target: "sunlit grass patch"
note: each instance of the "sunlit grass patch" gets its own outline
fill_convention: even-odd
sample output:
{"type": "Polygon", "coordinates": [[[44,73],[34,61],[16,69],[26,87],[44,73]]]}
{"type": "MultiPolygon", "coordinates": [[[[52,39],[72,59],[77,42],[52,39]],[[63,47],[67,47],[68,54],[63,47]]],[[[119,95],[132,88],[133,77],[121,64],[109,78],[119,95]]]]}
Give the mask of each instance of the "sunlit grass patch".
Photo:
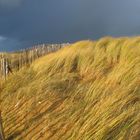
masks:
{"type": "Polygon", "coordinates": [[[92,41],[90,40],[77,42],[56,52],[40,58],[33,63],[30,68],[25,67],[18,72],[10,76],[1,88],[3,117],[6,137],[13,137],[16,139],[25,139],[68,140],[138,140],[140,137],[140,84],[140,37],[124,38],[116,38],[106,37],[96,41],[92,41]]]}

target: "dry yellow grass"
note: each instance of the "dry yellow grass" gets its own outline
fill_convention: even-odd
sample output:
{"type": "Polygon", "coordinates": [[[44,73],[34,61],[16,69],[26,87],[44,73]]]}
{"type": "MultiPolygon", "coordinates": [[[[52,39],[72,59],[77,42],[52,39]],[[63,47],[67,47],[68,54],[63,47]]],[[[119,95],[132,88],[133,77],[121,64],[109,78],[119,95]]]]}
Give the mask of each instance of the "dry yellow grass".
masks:
{"type": "Polygon", "coordinates": [[[124,38],[115,38],[107,37],[96,41],[84,41],[78,42],[55,53],[53,53],[39,59],[33,63],[29,69],[25,68],[9,77],[6,82],[2,84],[1,90],[2,100],[2,114],[4,121],[5,132],[7,139],[24,140],[140,140],[140,37],[124,38]]]}

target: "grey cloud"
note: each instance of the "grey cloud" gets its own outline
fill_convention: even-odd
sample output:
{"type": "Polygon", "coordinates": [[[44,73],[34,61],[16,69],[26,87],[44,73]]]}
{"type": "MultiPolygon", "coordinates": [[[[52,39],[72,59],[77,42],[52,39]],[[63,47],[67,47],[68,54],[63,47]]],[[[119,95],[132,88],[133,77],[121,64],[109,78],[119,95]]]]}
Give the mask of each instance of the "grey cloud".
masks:
{"type": "Polygon", "coordinates": [[[19,42],[18,40],[11,38],[7,38],[0,36],[0,50],[3,51],[11,51],[15,50],[22,49],[23,45],[24,43],[24,45],[27,44],[23,42],[19,42]]]}
{"type": "Polygon", "coordinates": [[[7,39],[8,38],[6,38],[2,36],[0,36],[0,42],[1,42],[7,39]]]}
{"type": "Polygon", "coordinates": [[[20,5],[22,1],[23,0],[0,0],[0,6],[3,7],[16,7],[20,5]]]}
{"type": "MultiPolygon", "coordinates": [[[[2,0],[7,1],[8,5],[12,5],[12,2],[16,4],[14,8],[0,8],[0,35],[8,38],[8,42],[5,46],[5,50],[11,48],[15,45],[9,45],[14,43],[17,44],[13,49],[25,48],[34,44],[43,43],[45,42],[50,43],[73,42],[78,40],[87,39],[96,39],[102,37],[106,35],[117,36],[123,36],[140,35],[140,0],[104,0],[106,1],[100,0],[22,0],[2,0]],[[9,41],[13,39],[15,41],[9,41]]],[[[0,0],[0,7],[2,1],[0,0]]],[[[0,49],[1,51],[1,44],[0,49]]]]}

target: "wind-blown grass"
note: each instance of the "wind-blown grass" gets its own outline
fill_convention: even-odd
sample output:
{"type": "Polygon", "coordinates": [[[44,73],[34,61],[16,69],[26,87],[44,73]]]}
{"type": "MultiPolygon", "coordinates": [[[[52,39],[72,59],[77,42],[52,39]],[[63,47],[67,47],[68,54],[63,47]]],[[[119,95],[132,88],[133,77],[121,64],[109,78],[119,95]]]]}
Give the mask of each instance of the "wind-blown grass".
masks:
{"type": "Polygon", "coordinates": [[[39,140],[139,140],[140,136],[140,37],[126,38],[115,38],[107,37],[96,41],[81,41],[60,50],[58,52],[52,53],[35,61],[29,69],[25,68],[11,76],[8,79],[1,87],[2,103],[2,112],[6,137],[10,139],[39,140]]]}

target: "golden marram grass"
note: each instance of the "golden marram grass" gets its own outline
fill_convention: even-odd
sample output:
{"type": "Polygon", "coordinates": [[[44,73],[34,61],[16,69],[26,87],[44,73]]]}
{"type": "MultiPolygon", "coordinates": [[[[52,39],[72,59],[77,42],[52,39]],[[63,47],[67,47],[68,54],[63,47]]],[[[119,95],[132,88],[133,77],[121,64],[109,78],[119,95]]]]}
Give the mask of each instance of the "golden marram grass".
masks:
{"type": "Polygon", "coordinates": [[[2,115],[4,122],[4,126],[6,137],[7,139],[30,140],[140,140],[140,37],[122,38],[116,38],[106,37],[96,41],[81,41],[38,59],[32,64],[30,68],[24,68],[20,71],[10,76],[6,82],[1,86],[2,104],[2,115]]]}

